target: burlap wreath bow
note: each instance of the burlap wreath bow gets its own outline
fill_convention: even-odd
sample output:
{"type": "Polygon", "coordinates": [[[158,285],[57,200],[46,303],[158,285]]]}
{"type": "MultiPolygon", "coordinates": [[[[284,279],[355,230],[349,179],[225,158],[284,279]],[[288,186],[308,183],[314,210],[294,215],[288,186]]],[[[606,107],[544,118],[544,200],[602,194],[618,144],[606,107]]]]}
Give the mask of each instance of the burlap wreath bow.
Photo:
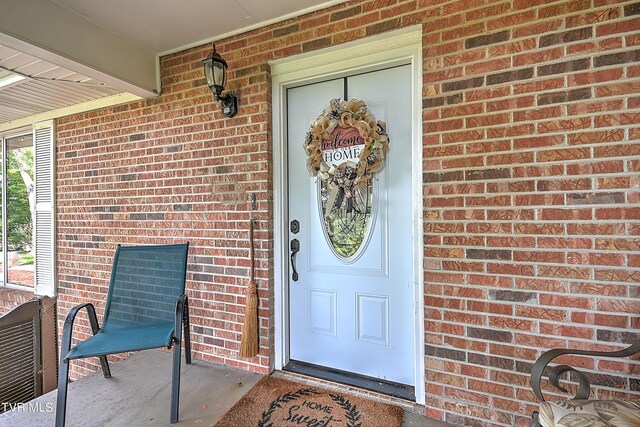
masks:
{"type": "Polygon", "coordinates": [[[346,200],[348,209],[353,208],[360,212],[362,208],[362,202],[357,195],[367,188],[374,173],[382,170],[389,143],[389,139],[386,133],[386,123],[382,121],[377,121],[372,113],[368,111],[365,102],[355,98],[348,101],[337,99],[332,99],[321,115],[317,117],[308,131],[303,145],[307,156],[307,164],[310,175],[314,177],[318,176],[330,186],[331,190],[325,214],[327,217],[346,200]],[[328,165],[323,158],[322,143],[332,139],[332,134],[336,127],[345,128],[355,128],[364,141],[364,146],[356,163],[349,161],[336,165],[328,165]]]}

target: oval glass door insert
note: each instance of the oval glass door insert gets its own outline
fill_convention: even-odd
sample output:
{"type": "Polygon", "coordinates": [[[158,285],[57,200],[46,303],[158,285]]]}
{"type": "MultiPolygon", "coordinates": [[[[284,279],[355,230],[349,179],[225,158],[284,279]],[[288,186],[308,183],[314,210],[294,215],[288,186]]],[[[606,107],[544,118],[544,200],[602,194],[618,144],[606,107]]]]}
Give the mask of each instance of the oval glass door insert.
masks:
{"type": "Polygon", "coordinates": [[[350,197],[344,194],[344,189],[334,189],[327,181],[319,180],[319,201],[321,222],[324,226],[324,233],[328,243],[335,255],[344,260],[356,260],[366,247],[369,231],[372,227],[372,211],[374,201],[372,180],[364,187],[354,187],[354,194],[350,197]],[[332,198],[333,204],[329,206],[332,198]]]}

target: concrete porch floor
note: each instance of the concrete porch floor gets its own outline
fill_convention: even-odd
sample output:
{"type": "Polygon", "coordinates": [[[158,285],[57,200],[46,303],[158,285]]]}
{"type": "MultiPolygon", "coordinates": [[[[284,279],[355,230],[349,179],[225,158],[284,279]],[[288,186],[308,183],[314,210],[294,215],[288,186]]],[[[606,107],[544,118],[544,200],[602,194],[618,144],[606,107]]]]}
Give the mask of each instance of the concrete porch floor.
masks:
{"type": "MultiPolygon", "coordinates": [[[[149,350],[134,354],[124,361],[111,364],[112,378],[107,380],[98,372],[69,385],[67,412],[67,427],[84,426],[132,427],[149,426],[169,426],[169,414],[171,371],[171,353],[157,350],[149,350]]],[[[183,358],[180,406],[180,422],[175,426],[202,426],[211,427],[230,408],[260,379],[260,375],[222,365],[197,360],[191,365],[186,365],[183,358]]],[[[54,427],[56,394],[55,390],[34,400],[22,410],[17,409],[0,414],[0,425],[4,427],[54,427]]],[[[451,427],[451,425],[428,419],[421,415],[405,411],[402,427],[451,427]]],[[[387,427],[383,426],[365,426],[370,427],[387,427]]]]}

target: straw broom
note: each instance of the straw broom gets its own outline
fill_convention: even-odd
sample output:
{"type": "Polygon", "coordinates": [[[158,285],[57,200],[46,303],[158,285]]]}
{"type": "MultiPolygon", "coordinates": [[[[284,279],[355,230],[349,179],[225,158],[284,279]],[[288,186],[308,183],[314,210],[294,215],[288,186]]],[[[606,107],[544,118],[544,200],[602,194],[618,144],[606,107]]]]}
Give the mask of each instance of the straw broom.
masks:
{"type": "Polygon", "coordinates": [[[258,303],[257,286],[254,277],[255,272],[254,247],[254,224],[251,217],[249,231],[250,249],[251,271],[250,279],[247,285],[246,298],[246,305],[244,321],[240,346],[240,351],[239,356],[245,358],[257,356],[259,346],[258,329],[258,303]]]}

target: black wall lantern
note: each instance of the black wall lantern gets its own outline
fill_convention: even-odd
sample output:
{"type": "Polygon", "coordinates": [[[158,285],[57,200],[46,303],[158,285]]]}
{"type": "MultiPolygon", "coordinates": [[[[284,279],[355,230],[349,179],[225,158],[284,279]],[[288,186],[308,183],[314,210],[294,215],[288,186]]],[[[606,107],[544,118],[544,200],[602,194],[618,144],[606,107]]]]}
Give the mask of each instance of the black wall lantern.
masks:
{"type": "Polygon", "coordinates": [[[225,89],[227,78],[227,63],[219,54],[215,48],[215,44],[213,44],[213,50],[211,54],[203,60],[205,75],[208,84],[213,93],[214,100],[220,102],[221,106],[221,110],[224,115],[228,117],[234,117],[237,113],[237,105],[238,99],[234,94],[228,93],[222,96],[222,93],[225,89]]]}

